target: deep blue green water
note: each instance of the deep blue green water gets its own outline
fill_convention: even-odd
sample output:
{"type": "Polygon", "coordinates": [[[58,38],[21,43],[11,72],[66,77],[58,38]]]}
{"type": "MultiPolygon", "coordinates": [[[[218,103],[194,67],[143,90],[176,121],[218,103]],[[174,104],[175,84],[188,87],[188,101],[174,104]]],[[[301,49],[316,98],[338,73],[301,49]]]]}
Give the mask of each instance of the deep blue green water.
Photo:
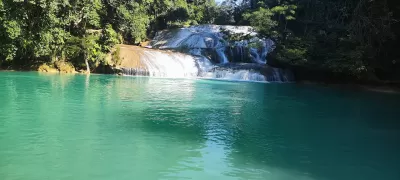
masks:
{"type": "Polygon", "coordinates": [[[219,179],[321,180],[400,180],[400,95],[395,95],[306,85],[246,83],[203,80],[182,80],[123,77],[100,75],[52,75],[29,72],[0,72],[0,180],[45,180],[66,179],[70,180],[127,179],[219,179]]]}

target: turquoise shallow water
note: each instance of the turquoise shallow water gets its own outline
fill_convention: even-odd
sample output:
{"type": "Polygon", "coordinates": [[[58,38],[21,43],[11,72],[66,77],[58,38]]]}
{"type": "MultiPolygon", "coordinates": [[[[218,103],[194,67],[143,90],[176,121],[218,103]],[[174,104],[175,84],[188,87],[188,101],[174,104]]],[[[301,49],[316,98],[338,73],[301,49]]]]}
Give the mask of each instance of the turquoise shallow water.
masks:
{"type": "Polygon", "coordinates": [[[29,72],[0,72],[0,180],[21,180],[68,179],[74,180],[123,179],[219,179],[324,180],[400,180],[400,95],[395,95],[313,86],[290,84],[272,84],[195,80],[182,80],[147,78],[122,77],[101,75],[52,75],[29,72]]]}

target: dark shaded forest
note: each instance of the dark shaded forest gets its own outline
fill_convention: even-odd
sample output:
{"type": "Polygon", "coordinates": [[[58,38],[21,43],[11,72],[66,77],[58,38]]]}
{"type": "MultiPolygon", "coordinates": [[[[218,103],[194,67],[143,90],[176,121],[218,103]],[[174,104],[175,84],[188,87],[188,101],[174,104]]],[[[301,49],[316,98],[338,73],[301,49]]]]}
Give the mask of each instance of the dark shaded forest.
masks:
{"type": "Polygon", "coordinates": [[[22,69],[45,63],[56,66],[61,62],[69,64],[75,69],[90,69],[105,63],[106,54],[117,44],[136,44],[151,39],[157,31],[168,28],[173,28],[201,24],[240,25],[251,25],[258,31],[260,36],[271,38],[277,42],[277,48],[271,56],[270,65],[280,67],[288,67],[294,70],[299,79],[330,81],[382,82],[397,83],[400,79],[400,56],[399,47],[400,23],[400,3],[394,0],[228,0],[218,4],[212,0],[0,0],[0,66],[4,68],[22,69]]]}

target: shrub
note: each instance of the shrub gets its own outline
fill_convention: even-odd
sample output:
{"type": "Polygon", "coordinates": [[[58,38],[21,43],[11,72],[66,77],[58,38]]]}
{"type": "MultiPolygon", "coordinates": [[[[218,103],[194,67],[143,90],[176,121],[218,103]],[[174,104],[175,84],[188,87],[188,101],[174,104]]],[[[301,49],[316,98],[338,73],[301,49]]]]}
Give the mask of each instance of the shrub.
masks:
{"type": "Polygon", "coordinates": [[[112,62],[115,63],[113,64],[118,66],[121,65],[122,61],[121,57],[120,56],[120,50],[121,50],[119,46],[115,48],[117,49],[116,50],[112,52],[111,56],[112,55],[111,59],[112,57],[112,62]]]}

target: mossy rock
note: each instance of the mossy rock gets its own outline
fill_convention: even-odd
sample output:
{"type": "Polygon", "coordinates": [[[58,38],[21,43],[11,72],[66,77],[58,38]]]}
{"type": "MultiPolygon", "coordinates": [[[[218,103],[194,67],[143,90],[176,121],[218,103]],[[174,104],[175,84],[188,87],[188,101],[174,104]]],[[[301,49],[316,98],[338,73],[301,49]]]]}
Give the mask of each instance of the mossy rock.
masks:
{"type": "Polygon", "coordinates": [[[45,64],[40,65],[37,70],[37,71],[41,72],[52,73],[58,73],[59,71],[55,68],[51,66],[47,65],[49,64],[43,63],[45,64]]]}
{"type": "Polygon", "coordinates": [[[60,71],[58,72],[65,73],[74,73],[76,72],[74,66],[69,62],[61,61],[57,61],[53,64],[55,64],[55,67],[60,71]]]}

